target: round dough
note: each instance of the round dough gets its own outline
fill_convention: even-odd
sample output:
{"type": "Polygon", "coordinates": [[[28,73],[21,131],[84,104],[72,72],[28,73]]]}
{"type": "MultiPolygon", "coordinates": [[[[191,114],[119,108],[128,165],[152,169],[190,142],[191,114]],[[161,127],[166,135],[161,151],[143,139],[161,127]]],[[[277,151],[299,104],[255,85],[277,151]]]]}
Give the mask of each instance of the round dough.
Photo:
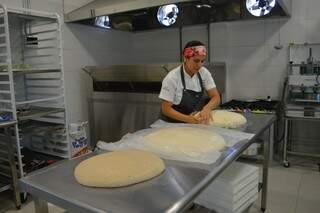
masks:
{"type": "Polygon", "coordinates": [[[225,145],[224,138],[219,135],[213,132],[206,130],[197,128],[185,127],[174,127],[172,128],[167,128],[156,131],[144,136],[147,145],[153,150],[173,156],[178,155],[186,155],[194,157],[200,156],[211,151],[224,149],[225,145]]]}
{"type": "Polygon", "coordinates": [[[228,111],[224,110],[213,110],[212,113],[213,121],[211,121],[211,125],[212,125],[224,128],[237,128],[243,125],[247,122],[246,118],[242,115],[238,113],[228,111]]]}
{"type": "Polygon", "coordinates": [[[128,150],[124,151],[116,151],[98,155],[85,160],[80,163],[75,169],[74,174],[76,179],[80,184],[88,186],[99,187],[120,187],[129,185],[145,181],[159,175],[164,171],[165,167],[163,160],[157,156],[151,153],[145,151],[133,150],[128,150]]]}

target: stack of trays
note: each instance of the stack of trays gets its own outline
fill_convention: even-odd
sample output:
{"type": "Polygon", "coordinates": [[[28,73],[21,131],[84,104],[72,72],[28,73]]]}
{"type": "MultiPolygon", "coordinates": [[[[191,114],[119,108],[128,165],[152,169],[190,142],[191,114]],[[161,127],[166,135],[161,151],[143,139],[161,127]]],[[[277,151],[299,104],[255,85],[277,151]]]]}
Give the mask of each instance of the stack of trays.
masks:
{"type": "Polygon", "coordinates": [[[247,209],[258,197],[259,171],[258,167],[253,166],[237,162],[234,162],[205,189],[198,197],[195,202],[196,203],[210,209],[212,209],[219,213],[240,213],[247,209]]]}

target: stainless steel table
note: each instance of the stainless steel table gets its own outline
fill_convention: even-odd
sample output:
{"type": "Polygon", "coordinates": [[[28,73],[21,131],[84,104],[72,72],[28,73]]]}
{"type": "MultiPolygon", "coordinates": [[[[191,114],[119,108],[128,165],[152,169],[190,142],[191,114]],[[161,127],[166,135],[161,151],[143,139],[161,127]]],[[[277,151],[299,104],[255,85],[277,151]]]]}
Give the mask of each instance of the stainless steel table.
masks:
{"type": "MultiPolygon", "coordinates": [[[[224,150],[221,156],[215,164],[208,165],[165,160],[166,165],[166,169],[164,173],[157,177],[148,181],[127,187],[111,189],[101,188],[92,188],[79,185],[74,178],[73,171],[76,165],[83,160],[97,154],[94,153],[71,160],[65,161],[37,171],[24,178],[20,179],[20,184],[23,190],[35,196],[35,207],[37,213],[44,213],[48,212],[47,201],[66,209],[71,212],[169,212],[182,212],[187,208],[201,191],[205,189],[228,165],[239,157],[244,150],[254,142],[255,138],[265,131],[269,129],[270,138],[272,142],[273,137],[271,137],[275,115],[265,114],[246,114],[248,121],[248,126],[245,132],[256,134],[250,141],[246,140],[238,143],[234,146],[224,150]]],[[[269,141],[264,141],[264,150],[263,177],[261,208],[264,212],[266,208],[269,153],[269,141]]]]}
{"type": "Polygon", "coordinates": [[[12,144],[10,128],[18,124],[17,123],[14,119],[13,121],[8,121],[0,122],[0,128],[3,129],[7,139],[5,142],[6,146],[7,159],[9,164],[11,176],[11,180],[8,181],[12,183],[7,184],[3,182],[1,187],[1,181],[0,184],[0,192],[4,190],[6,190],[12,188],[12,189],[14,193],[15,203],[18,210],[21,206],[20,193],[18,189],[18,184],[17,171],[14,157],[13,144],[12,144]]]}

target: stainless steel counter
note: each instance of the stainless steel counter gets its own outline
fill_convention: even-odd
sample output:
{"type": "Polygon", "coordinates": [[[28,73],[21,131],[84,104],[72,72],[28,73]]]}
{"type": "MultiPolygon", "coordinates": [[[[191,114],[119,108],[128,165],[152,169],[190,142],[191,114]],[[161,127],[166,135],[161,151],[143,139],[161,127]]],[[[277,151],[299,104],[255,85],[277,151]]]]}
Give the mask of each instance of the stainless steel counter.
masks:
{"type": "MultiPolygon", "coordinates": [[[[276,115],[246,114],[248,121],[248,128],[244,131],[255,134],[254,138],[249,141],[242,141],[234,146],[223,151],[222,155],[217,162],[211,165],[207,165],[165,160],[166,166],[166,171],[159,176],[148,181],[127,187],[113,189],[84,187],[77,183],[73,175],[73,171],[76,165],[83,160],[96,154],[94,153],[71,160],[62,162],[37,171],[24,178],[20,179],[21,188],[27,192],[35,196],[36,212],[44,213],[48,211],[46,201],[62,207],[71,212],[182,212],[195,198],[213,180],[253,142],[256,137],[268,129],[272,130],[272,126],[276,115]]],[[[267,178],[269,155],[269,140],[264,143],[264,155],[265,159],[264,163],[263,176],[262,200],[261,207],[264,211],[266,207],[267,178]]]]}

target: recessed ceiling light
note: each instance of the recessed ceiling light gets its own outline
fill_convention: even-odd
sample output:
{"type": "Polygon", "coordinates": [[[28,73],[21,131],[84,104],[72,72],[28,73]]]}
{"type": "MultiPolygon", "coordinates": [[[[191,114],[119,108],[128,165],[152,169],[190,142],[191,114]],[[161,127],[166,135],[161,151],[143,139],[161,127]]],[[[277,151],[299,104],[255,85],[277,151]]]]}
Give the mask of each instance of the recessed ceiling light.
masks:
{"type": "Polygon", "coordinates": [[[160,6],[157,13],[157,18],[160,24],[164,25],[165,26],[170,26],[174,24],[176,22],[179,11],[178,6],[174,4],[170,4],[168,5],[160,6]]]}
{"type": "Polygon", "coordinates": [[[249,12],[254,16],[259,17],[269,14],[271,10],[275,7],[276,1],[277,0],[246,0],[246,7],[249,12]]]}

